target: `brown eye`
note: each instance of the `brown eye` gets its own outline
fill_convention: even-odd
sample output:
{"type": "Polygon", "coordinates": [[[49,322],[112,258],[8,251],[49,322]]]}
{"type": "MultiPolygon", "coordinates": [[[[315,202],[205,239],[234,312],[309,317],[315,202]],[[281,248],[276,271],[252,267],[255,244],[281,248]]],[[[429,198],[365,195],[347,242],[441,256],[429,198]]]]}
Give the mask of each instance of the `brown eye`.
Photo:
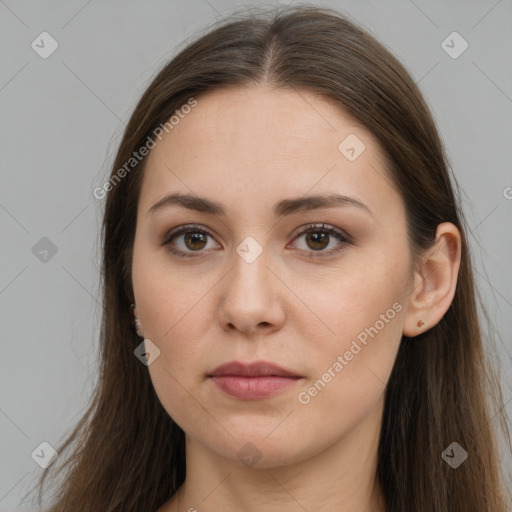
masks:
{"type": "Polygon", "coordinates": [[[328,257],[344,249],[347,245],[352,243],[349,238],[337,229],[328,225],[322,224],[320,225],[310,225],[304,230],[297,235],[295,239],[299,239],[304,236],[304,247],[297,247],[309,253],[309,257],[328,257]],[[333,245],[330,249],[326,250],[329,245],[333,245]]]}
{"type": "Polygon", "coordinates": [[[329,242],[330,235],[324,232],[310,232],[306,234],[306,241],[309,247],[310,247],[314,250],[320,250],[325,249],[329,242]]]}
{"type": "Polygon", "coordinates": [[[204,249],[209,249],[208,244],[210,239],[214,238],[205,230],[193,225],[186,225],[172,231],[166,236],[164,241],[161,245],[166,247],[173,254],[184,257],[190,257],[201,256],[205,253],[204,249]]]}
{"type": "Polygon", "coordinates": [[[184,242],[186,246],[192,250],[199,250],[203,249],[206,244],[207,240],[206,239],[208,235],[198,232],[187,232],[184,237],[184,242]]]}

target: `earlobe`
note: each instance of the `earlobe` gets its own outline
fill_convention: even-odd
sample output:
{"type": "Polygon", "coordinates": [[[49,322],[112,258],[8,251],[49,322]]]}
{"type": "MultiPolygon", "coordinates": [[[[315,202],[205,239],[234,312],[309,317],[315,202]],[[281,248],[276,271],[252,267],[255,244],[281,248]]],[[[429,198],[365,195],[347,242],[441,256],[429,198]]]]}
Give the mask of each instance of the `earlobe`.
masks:
{"type": "Polygon", "coordinates": [[[139,337],[144,338],[144,332],[142,324],[139,318],[138,319],[138,314],[137,309],[135,304],[131,305],[133,311],[134,317],[135,328],[136,332],[139,337]]]}
{"type": "Polygon", "coordinates": [[[409,295],[407,315],[403,327],[403,334],[408,337],[414,337],[424,332],[437,324],[442,318],[451,305],[455,293],[460,265],[461,247],[461,239],[459,230],[454,224],[446,222],[438,225],[436,232],[436,241],[433,247],[427,250],[422,257],[420,267],[415,271],[413,287],[409,295]]]}

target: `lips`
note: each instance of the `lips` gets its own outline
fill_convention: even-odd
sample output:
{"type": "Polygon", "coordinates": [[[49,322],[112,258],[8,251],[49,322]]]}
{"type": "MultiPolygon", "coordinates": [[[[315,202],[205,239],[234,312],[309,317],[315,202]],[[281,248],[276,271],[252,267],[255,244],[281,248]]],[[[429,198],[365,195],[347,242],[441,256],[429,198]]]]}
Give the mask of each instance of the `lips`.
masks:
{"type": "Polygon", "coordinates": [[[255,377],[274,376],[296,378],[302,377],[272,363],[263,361],[261,362],[247,363],[243,363],[236,361],[235,361],[219,365],[208,377],[225,376],[255,377]]]}
{"type": "Polygon", "coordinates": [[[215,385],[219,389],[224,393],[232,397],[249,400],[268,398],[294,385],[302,377],[272,363],[267,362],[243,363],[235,361],[220,366],[211,372],[208,376],[215,385]]]}

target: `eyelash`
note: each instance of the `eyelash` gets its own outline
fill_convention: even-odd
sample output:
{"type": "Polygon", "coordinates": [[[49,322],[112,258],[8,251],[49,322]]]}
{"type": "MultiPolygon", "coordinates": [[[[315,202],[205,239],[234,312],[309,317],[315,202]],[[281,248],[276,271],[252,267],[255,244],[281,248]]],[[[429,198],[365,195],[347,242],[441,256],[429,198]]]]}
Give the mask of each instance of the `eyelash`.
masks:
{"type": "MultiPolygon", "coordinates": [[[[347,244],[352,244],[351,240],[342,232],[337,229],[325,224],[310,224],[295,236],[293,240],[311,232],[323,232],[333,236],[338,239],[341,243],[334,248],[327,251],[318,251],[310,250],[310,258],[320,258],[329,257],[345,249],[347,244]]],[[[190,257],[200,257],[203,253],[200,251],[182,251],[171,248],[171,243],[173,239],[181,235],[189,233],[200,233],[205,234],[213,238],[211,234],[200,226],[192,224],[179,227],[167,234],[164,241],[161,246],[166,247],[168,251],[177,256],[185,258],[190,257]]]]}

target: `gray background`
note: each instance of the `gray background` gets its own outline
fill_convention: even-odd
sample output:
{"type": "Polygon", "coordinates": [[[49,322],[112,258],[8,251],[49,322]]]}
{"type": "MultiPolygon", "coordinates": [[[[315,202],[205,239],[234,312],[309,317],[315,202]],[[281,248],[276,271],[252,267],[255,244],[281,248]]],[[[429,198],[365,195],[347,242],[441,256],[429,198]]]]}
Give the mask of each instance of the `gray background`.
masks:
{"type": "MultiPolygon", "coordinates": [[[[29,500],[21,501],[42,470],[30,455],[43,440],[55,446],[82,414],[95,379],[99,310],[99,229],[103,203],[92,196],[93,189],[104,182],[123,128],[137,100],[155,72],[182,46],[182,42],[214,19],[223,17],[245,3],[225,0],[157,1],[26,1],[0,0],[0,44],[2,59],[0,75],[1,136],[2,146],[0,205],[1,234],[0,303],[2,334],[0,366],[0,429],[1,433],[0,488],[0,511],[29,510],[29,500]],[[51,56],[43,60],[30,45],[44,30],[50,33],[60,46],[51,56]],[[36,253],[44,246],[35,245],[45,236],[58,248],[56,254],[36,253]]],[[[405,0],[364,2],[339,0],[320,4],[338,9],[372,32],[405,64],[419,84],[436,118],[462,192],[462,202],[468,221],[479,286],[490,314],[498,349],[489,348],[492,356],[504,364],[503,383],[508,412],[512,413],[512,274],[509,267],[512,257],[512,175],[509,156],[512,140],[512,0],[444,1],[405,0]],[[451,57],[441,45],[456,30],[470,45],[458,58],[451,57]]],[[[454,41],[454,51],[461,48],[459,39],[454,41]]]]}

